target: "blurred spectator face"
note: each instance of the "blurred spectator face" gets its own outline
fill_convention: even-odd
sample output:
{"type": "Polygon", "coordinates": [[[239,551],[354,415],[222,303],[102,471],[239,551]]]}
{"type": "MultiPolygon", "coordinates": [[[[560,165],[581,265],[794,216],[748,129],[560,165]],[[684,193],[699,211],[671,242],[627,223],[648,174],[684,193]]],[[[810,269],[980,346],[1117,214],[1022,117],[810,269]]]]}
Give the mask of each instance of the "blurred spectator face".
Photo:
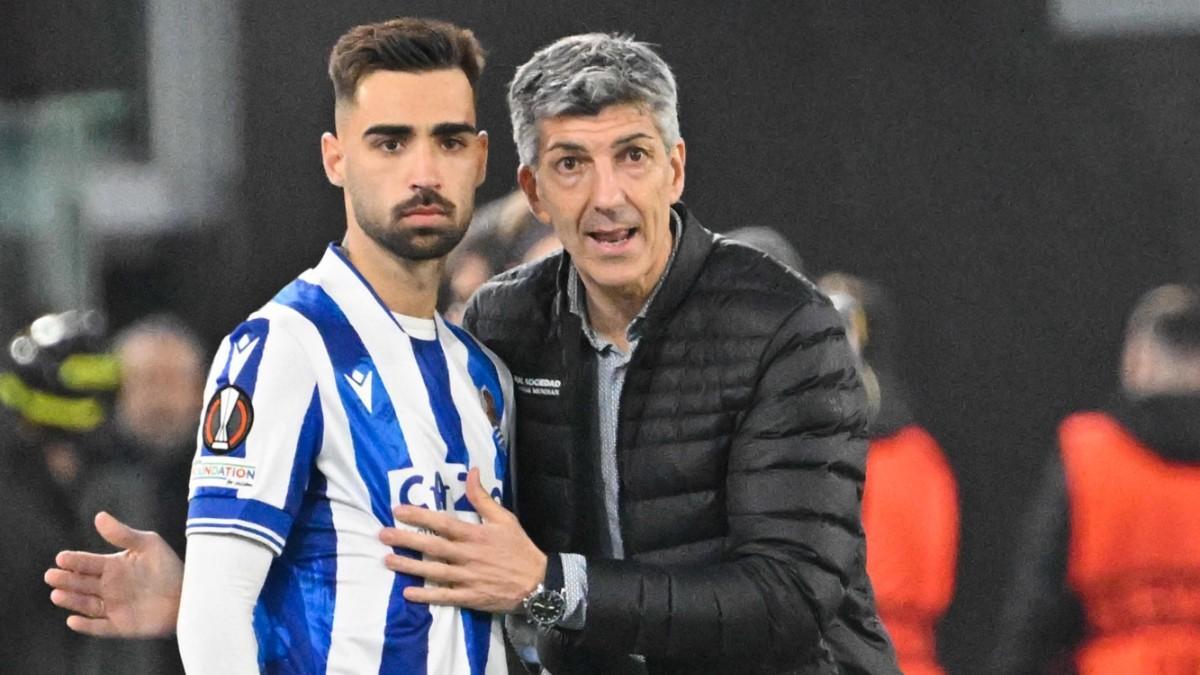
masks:
{"type": "Polygon", "coordinates": [[[558,237],[552,234],[550,234],[533,243],[523,256],[521,262],[526,263],[541,259],[562,249],[562,244],[558,237]]]}
{"type": "Polygon", "coordinates": [[[1127,341],[1122,355],[1121,374],[1121,383],[1126,392],[1135,397],[1142,397],[1166,394],[1200,394],[1200,353],[1188,353],[1175,350],[1163,345],[1151,335],[1144,333],[1131,335],[1127,341]]]}
{"type": "Polygon", "coordinates": [[[563,116],[538,121],[539,144],[536,167],[521,166],[519,180],[537,218],[551,224],[586,284],[621,293],[648,294],[665,269],[672,246],[670,205],[679,199],[683,191],[685,154],[682,140],[667,150],[653,116],[637,105],[613,105],[594,116],[563,116]]]}
{"type": "Polygon", "coordinates": [[[189,342],[177,336],[161,332],[147,332],[131,336],[120,345],[116,354],[121,364],[122,382],[116,406],[119,424],[136,440],[153,450],[173,451],[190,442],[195,435],[202,401],[204,382],[203,357],[189,342]]]}
{"type": "Polygon", "coordinates": [[[476,252],[470,250],[457,257],[455,266],[450,279],[450,289],[455,301],[464,302],[484,283],[493,275],[490,264],[483,256],[476,252]]]}
{"type": "Polygon", "coordinates": [[[435,259],[445,256],[464,236],[473,211],[475,190],[484,180],[487,154],[487,135],[475,130],[474,92],[464,72],[456,68],[423,72],[375,71],[360,79],[353,100],[336,104],[337,135],[325,134],[322,139],[323,160],[330,182],[343,187],[350,228],[358,227],[381,246],[400,258],[415,260],[435,259]]]}

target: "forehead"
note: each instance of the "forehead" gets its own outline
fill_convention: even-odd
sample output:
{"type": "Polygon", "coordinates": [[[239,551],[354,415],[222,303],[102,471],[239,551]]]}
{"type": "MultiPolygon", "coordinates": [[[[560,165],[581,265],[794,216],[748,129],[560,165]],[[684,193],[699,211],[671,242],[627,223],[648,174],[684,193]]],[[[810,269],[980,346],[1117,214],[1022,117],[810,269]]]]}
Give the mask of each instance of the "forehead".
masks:
{"type": "Polygon", "coordinates": [[[422,72],[407,72],[383,70],[374,71],[361,78],[355,91],[354,101],[339,103],[339,111],[343,105],[347,123],[363,127],[379,124],[405,125],[419,128],[449,122],[475,124],[474,92],[464,72],[457,68],[422,72]]]}
{"type": "Polygon", "coordinates": [[[559,144],[579,145],[584,147],[607,146],[614,142],[631,136],[644,134],[654,140],[661,141],[662,136],[658,129],[653,116],[646,107],[633,104],[621,104],[605,107],[597,115],[565,115],[543,119],[538,122],[539,144],[542,149],[547,149],[559,144]]]}

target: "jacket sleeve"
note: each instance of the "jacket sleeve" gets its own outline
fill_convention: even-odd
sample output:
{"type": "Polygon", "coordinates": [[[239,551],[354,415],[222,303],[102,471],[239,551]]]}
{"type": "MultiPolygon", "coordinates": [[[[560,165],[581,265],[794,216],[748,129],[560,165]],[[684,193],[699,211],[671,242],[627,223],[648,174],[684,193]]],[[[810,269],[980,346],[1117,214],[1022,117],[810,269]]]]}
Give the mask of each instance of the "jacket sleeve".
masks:
{"type": "Polygon", "coordinates": [[[825,647],[822,639],[862,564],[860,508],[865,462],[865,398],[838,314],[821,298],[794,310],[775,331],[759,359],[757,383],[750,405],[740,416],[730,443],[725,495],[727,531],[724,561],[708,566],[663,567],[628,561],[588,560],[587,622],[579,638],[594,651],[641,654],[649,659],[747,658],[759,663],[821,652],[825,647]]]}
{"type": "Polygon", "coordinates": [[[1081,637],[1084,623],[1081,605],[1067,583],[1069,543],[1069,505],[1065,472],[1060,455],[1056,451],[1048,461],[1032,506],[1023,523],[1012,577],[1005,590],[997,629],[998,639],[992,655],[990,672],[1000,675],[1020,675],[1073,672],[1069,650],[1081,637]]]}

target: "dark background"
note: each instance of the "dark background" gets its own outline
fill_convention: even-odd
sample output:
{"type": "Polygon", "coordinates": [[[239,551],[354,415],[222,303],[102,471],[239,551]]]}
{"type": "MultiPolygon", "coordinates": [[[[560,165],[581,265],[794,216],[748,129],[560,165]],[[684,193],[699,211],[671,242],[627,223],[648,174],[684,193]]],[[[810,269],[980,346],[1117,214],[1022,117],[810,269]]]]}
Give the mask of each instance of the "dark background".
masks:
{"type": "MultiPolygon", "coordinates": [[[[400,13],[441,17],[472,27],[491,53],[479,94],[479,117],[493,137],[490,173],[480,203],[512,188],[516,163],[502,92],[516,65],[557,36],[580,31],[622,31],[659,45],[679,80],[681,123],[690,158],[685,199],[706,225],[720,231],[747,224],[773,225],[790,236],[814,273],[840,268],[875,278],[893,289],[903,312],[902,370],[914,388],[919,416],[943,443],[959,478],[963,513],[958,593],[942,635],[942,651],[952,672],[976,673],[990,636],[1021,513],[1058,421],[1070,410],[1102,404],[1113,388],[1123,318],[1138,294],[1168,280],[1200,281],[1200,236],[1195,221],[1200,193],[1200,36],[1067,40],[1050,32],[1042,0],[919,3],[831,2],[747,3],[661,3],[361,2],[350,5],[257,0],[238,4],[242,17],[245,166],[239,219],[220,234],[199,232],[200,247],[168,242],[138,270],[106,270],[107,302],[119,316],[166,305],[184,313],[214,340],[320,255],[323,246],[344,228],[340,194],[326,184],[319,162],[318,135],[332,124],[330,89],[324,74],[327,49],[347,27],[400,13]]],[[[12,99],[102,85],[144,90],[136,1],[49,0],[0,7],[0,25],[20,27],[0,50],[0,96],[12,99]]]]}

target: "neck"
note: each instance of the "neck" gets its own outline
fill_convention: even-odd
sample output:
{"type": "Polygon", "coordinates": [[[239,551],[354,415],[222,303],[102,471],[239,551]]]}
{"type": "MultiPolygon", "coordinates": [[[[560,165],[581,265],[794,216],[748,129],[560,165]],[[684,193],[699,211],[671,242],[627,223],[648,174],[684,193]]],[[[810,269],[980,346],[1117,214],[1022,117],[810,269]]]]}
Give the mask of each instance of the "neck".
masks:
{"type": "Polygon", "coordinates": [[[444,258],[417,261],[400,258],[378,244],[358,228],[349,228],[342,245],[347,257],[375,291],[389,310],[405,315],[422,318],[432,318],[435,312],[440,281],[445,262],[444,258]]]}
{"type": "Polygon", "coordinates": [[[628,351],[628,327],[641,311],[650,293],[650,289],[609,289],[601,287],[582,276],[589,322],[593,330],[623,351],[628,351]]]}

